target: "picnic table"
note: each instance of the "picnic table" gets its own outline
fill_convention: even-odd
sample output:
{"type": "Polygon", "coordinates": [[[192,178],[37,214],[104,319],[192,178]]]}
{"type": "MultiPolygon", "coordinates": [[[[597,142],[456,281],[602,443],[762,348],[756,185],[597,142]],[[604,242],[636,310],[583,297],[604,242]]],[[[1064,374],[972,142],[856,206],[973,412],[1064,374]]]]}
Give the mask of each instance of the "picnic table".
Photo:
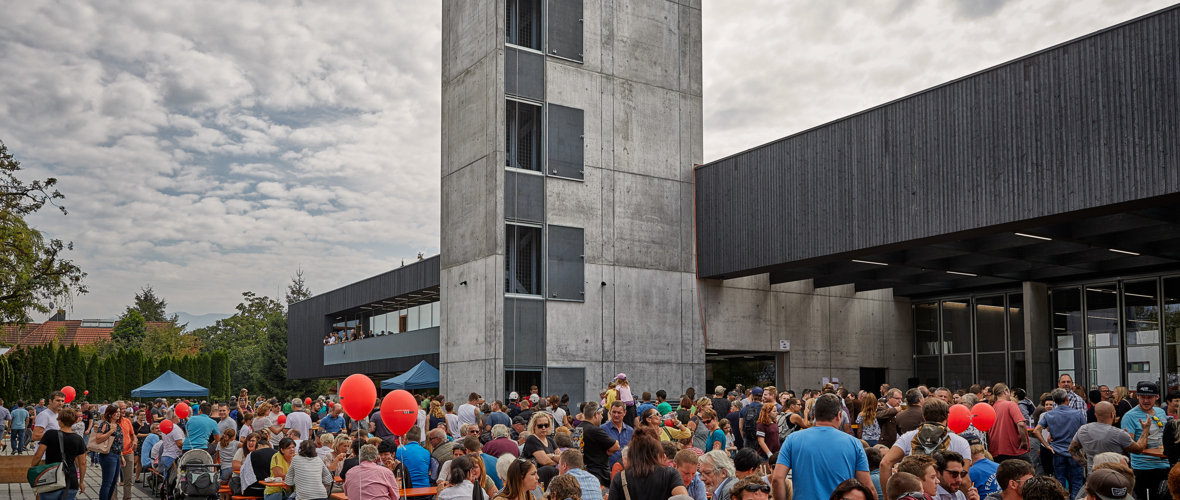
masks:
{"type": "MultiPolygon", "coordinates": [[[[422,487],[420,488],[415,488],[401,489],[399,492],[399,496],[403,498],[426,497],[436,496],[437,492],[437,487],[422,487]]],[[[331,500],[348,500],[348,499],[345,493],[341,492],[330,495],[331,500]]]]}

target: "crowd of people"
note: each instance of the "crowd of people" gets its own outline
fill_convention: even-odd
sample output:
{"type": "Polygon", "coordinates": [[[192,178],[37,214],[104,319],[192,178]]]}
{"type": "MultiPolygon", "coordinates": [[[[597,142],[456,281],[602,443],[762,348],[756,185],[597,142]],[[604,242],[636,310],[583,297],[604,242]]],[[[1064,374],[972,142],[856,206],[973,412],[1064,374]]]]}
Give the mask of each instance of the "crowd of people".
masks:
{"type": "MultiPolygon", "coordinates": [[[[691,388],[671,400],[665,391],[634,393],[625,374],[619,374],[596,400],[571,408],[568,395],[542,396],[535,386],[523,397],[514,392],[504,400],[487,401],[475,392],[458,402],[436,394],[415,394],[420,406],[416,423],[405,435],[395,435],[384,425],[379,406],[359,421],[349,418],[334,397],[285,401],[250,396],[245,389],[231,402],[171,401],[67,404],[59,391],[30,408],[22,401],[0,410],[16,454],[33,451],[32,464],[61,462],[84,475],[87,465],[103,469],[99,500],[116,497],[120,483],[128,500],[132,485],[153,474],[166,475],[187,450],[205,450],[220,461],[222,480],[238,495],[266,500],[317,500],[339,490],[350,499],[399,500],[404,488],[436,488],[437,499],[534,500],[662,500],[673,498],[699,500],[984,500],[1163,500],[1174,494],[1180,500],[1180,421],[1180,392],[1161,397],[1156,383],[1139,383],[1133,392],[1102,387],[1080,395],[1068,373],[1059,377],[1058,388],[1031,401],[1025,391],[1002,383],[959,390],[922,386],[902,390],[883,385],[878,393],[849,390],[829,384],[817,390],[781,391],[774,387],[716,387],[710,397],[698,397],[691,388]],[[952,421],[954,404],[990,406],[995,420],[952,421]],[[177,416],[179,403],[192,406],[192,416],[177,416]]],[[[42,500],[70,500],[86,486],[74,477],[65,490],[41,495],[42,500]]]]}
{"type": "Polygon", "coordinates": [[[387,332],[383,330],[375,332],[372,330],[363,331],[359,329],[344,329],[340,330],[335,330],[326,334],[323,340],[323,345],[333,345],[338,343],[342,343],[392,334],[392,332],[387,332]]]}

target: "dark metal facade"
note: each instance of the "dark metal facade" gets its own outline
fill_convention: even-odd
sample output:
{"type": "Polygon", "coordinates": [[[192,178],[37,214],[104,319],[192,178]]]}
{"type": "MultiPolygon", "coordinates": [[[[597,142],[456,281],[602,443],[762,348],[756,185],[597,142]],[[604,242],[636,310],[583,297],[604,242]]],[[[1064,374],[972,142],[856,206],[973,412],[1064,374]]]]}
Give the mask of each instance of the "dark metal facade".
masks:
{"type": "Polygon", "coordinates": [[[440,287],[440,258],[436,256],[330,291],[290,305],[288,313],[288,352],[287,357],[288,379],[307,379],[345,377],[354,373],[363,373],[375,376],[406,371],[424,359],[436,367],[439,362],[439,354],[416,355],[341,364],[325,365],[323,340],[325,333],[331,330],[333,318],[336,314],[379,301],[395,299],[418,291],[440,287]]]}
{"type": "Polygon", "coordinates": [[[695,174],[698,274],[705,278],[731,278],[819,265],[929,245],[1072,220],[1105,215],[1103,208],[1122,204],[1118,211],[1153,209],[1176,202],[1170,197],[1180,191],[1180,9],[1172,7],[697,168],[695,174]]]}

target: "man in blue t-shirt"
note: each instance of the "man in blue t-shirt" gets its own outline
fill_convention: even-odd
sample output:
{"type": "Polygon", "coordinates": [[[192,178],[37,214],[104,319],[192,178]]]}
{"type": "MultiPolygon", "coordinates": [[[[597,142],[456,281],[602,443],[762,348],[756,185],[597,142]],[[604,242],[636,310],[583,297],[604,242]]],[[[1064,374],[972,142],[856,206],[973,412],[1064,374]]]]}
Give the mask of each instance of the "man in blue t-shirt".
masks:
{"type": "Polygon", "coordinates": [[[200,414],[189,418],[185,430],[187,434],[182,446],[182,450],[201,449],[208,449],[210,445],[210,436],[220,435],[217,422],[209,417],[211,407],[209,403],[204,402],[199,405],[200,414]]]}
{"type": "Polygon", "coordinates": [[[867,456],[860,441],[841,430],[843,402],[834,394],[825,394],[816,400],[814,407],[816,423],[812,428],[793,432],[788,440],[781,447],[771,480],[772,490],[775,500],[784,500],[786,496],[786,475],[793,470],[794,500],[826,500],[841,482],[850,479],[856,479],[871,489],[875,489],[870,475],[867,456]]]}
{"type": "MultiPolygon", "coordinates": [[[[1147,421],[1148,436],[1146,449],[1161,449],[1164,427],[1168,419],[1165,410],[1156,406],[1159,395],[1158,385],[1151,382],[1140,382],[1136,387],[1136,394],[1139,404],[1124,415],[1121,421],[1121,428],[1130,433],[1133,439],[1138,440],[1144,430],[1140,421],[1147,421]]],[[[1156,494],[1155,487],[1168,478],[1169,464],[1167,458],[1157,458],[1142,454],[1131,454],[1131,466],[1135,475],[1135,498],[1147,499],[1148,491],[1152,491],[1153,500],[1156,494]]]]}
{"type": "Polygon", "coordinates": [[[325,432],[332,433],[334,434],[339,432],[346,426],[346,421],[342,413],[342,409],[341,405],[337,404],[333,406],[330,414],[321,418],[319,422],[320,429],[325,432]]]}
{"type": "Polygon", "coordinates": [[[11,423],[10,427],[13,451],[12,454],[23,454],[27,440],[27,434],[26,430],[28,426],[30,418],[30,413],[26,410],[24,401],[18,401],[17,406],[10,414],[11,423]]]}
{"type": "Polygon", "coordinates": [[[430,452],[421,446],[420,442],[422,430],[415,425],[406,434],[405,440],[409,443],[396,449],[396,459],[405,465],[409,474],[409,481],[414,488],[430,486],[429,470],[430,464],[430,452]]]}

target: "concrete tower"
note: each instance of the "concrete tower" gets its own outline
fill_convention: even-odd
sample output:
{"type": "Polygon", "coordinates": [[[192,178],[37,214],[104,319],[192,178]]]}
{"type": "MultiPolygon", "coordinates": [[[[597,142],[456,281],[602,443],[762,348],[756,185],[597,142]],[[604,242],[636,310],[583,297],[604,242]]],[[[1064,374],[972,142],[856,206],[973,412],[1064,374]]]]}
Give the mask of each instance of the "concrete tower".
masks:
{"type": "Polygon", "coordinates": [[[694,268],[692,171],[702,160],[701,9],[699,0],[448,0],[443,3],[443,65],[441,273],[440,392],[453,396],[477,391],[490,400],[537,385],[542,394],[569,394],[574,401],[596,398],[607,382],[622,371],[639,390],[665,389],[673,396],[691,386],[704,395],[704,343],[694,268]]]}

